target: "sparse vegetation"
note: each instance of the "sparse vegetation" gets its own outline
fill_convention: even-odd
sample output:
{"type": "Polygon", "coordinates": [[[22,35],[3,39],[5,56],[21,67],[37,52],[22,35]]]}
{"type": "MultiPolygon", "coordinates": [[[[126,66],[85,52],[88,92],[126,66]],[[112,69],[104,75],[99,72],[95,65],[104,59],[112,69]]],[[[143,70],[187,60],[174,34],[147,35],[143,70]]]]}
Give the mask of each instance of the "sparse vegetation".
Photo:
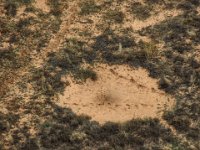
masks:
{"type": "Polygon", "coordinates": [[[9,2],[5,3],[4,9],[6,10],[6,15],[11,16],[15,16],[17,12],[17,4],[11,1],[7,1],[9,2]]]}
{"type": "Polygon", "coordinates": [[[89,78],[92,79],[93,81],[97,80],[97,76],[95,72],[89,69],[82,69],[79,71],[80,72],[76,74],[75,77],[76,78],[80,79],[84,81],[87,81],[85,80],[89,78]]]}
{"type": "Polygon", "coordinates": [[[67,7],[66,6],[62,6],[61,1],[49,0],[48,0],[48,4],[49,4],[51,9],[50,12],[52,14],[56,16],[60,16],[62,13],[62,11],[63,7],[67,7]]]}
{"type": "Polygon", "coordinates": [[[87,0],[80,3],[80,10],[81,8],[80,14],[83,15],[88,15],[92,13],[98,13],[96,12],[100,11],[100,6],[96,5],[95,1],[93,0],[87,0]]]}
{"type": "Polygon", "coordinates": [[[154,58],[158,56],[159,55],[159,51],[155,43],[153,42],[148,42],[150,43],[141,41],[139,43],[139,47],[142,49],[138,52],[139,53],[135,55],[141,55],[138,57],[145,57],[147,59],[154,58]]]}
{"type": "Polygon", "coordinates": [[[34,1],[32,0],[13,0],[15,1],[11,0],[7,0],[7,2],[6,0],[4,4],[4,8],[6,11],[6,15],[11,16],[12,16],[12,17],[16,15],[17,11],[17,8],[21,5],[28,5],[32,3],[34,1]]]}
{"type": "Polygon", "coordinates": [[[50,8],[50,13],[44,12],[33,5],[34,0],[0,0],[0,109],[0,149],[106,149],[165,149],[196,150],[200,149],[199,141],[200,137],[200,101],[200,63],[199,59],[200,31],[200,17],[199,10],[200,2],[196,0],[167,0],[163,1],[157,0],[146,0],[142,3],[129,1],[109,0],[100,1],[90,0],[82,1],[48,0],[47,4],[50,8]],[[159,85],[160,89],[173,96],[176,100],[175,109],[166,111],[163,116],[162,120],[154,118],[131,120],[121,124],[111,122],[101,125],[87,116],[78,116],[71,109],[59,107],[56,103],[58,95],[63,93],[70,83],[62,80],[63,76],[72,75],[76,81],[84,83],[87,79],[98,80],[98,75],[89,68],[81,67],[85,63],[92,65],[97,62],[111,64],[125,64],[134,68],[141,67],[147,69],[151,77],[160,80],[159,85]],[[166,17],[162,22],[157,21],[156,24],[144,25],[140,28],[132,28],[133,21],[146,20],[152,15],[156,15],[155,11],[158,6],[163,10],[181,10],[181,13],[170,17],[166,17]],[[60,37],[61,33],[57,34],[61,24],[69,26],[66,29],[68,34],[64,35],[64,39],[58,39],[59,43],[55,43],[58,49],[46,48],[51,42],[60,37]],[[61,20],[72,13],[79,16],[69,20],[61,20]],[[152,40],[145,43],[144,37],[152,40]],[[24,7],[21,13],[17,13],[22,6],[24,7]],[[74,10],[80,10],[80,12],[68,12],[74,10]],[[167,123],[167,127],[163,124],[163,120],[167,123]],[[159,44],[164,45],[159,48],[159,44]]]}
{"type": "Polygon", "coordinates": [[[136,2],[132,4],[131,7],[132,12],[134,16],[135,17],[141,20],[144,20],[150,17],[151,16],[151,12],[152,10],[151,6],[145,5],[139,2],[136,2]]]}
{"type": "Polygon", "coordinates": [[[110,10],[112,11],[108,10],[110,11],[106,12],[105,17],[106,20],[112,22],[118,23],[122,23],[124,19],[124,14],[122,12],[115,10],[110,10]]]}

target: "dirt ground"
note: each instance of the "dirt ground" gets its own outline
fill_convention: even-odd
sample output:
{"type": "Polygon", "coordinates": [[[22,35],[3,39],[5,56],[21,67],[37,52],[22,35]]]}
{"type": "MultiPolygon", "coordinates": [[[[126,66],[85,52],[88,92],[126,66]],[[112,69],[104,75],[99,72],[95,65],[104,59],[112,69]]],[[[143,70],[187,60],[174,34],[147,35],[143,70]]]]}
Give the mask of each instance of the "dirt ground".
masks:
{"type": "Polygon", "coordinates": [[[61,95],[58,101],[58,105],[62,107],[70,107],[75,112],[80,115],[83,114],[91,116],[93,120],[103,123],[110,121],[115,122],[124,122],[132,119],[153,117],[154,118],[161,118],[163,110],[171,109],[174,104],[174,100],[168,95],[164,92],[158,89],[158,81],[150,77],[149,76],[147,70],[141,68],[137,69],[133,69],[127,66],[123,65],[119,65],[109,66],[105,64],[96,64],[92,69],[97,75],[97,80],[94,81],[90,79],[87,80],[86,83],[79,84],[74,81],[73,82],[73,78],[67,77],[70,82],[70,86],[67,87],[63,95],[61,95]]]}
{"type": "Polygon", "coordinates": [[[34,4],[36,8],[40,9],[44,12],[48,13],[50,10],[49,6],[47,5],[47,1],[45,0],[36,0],[34,4]]]}

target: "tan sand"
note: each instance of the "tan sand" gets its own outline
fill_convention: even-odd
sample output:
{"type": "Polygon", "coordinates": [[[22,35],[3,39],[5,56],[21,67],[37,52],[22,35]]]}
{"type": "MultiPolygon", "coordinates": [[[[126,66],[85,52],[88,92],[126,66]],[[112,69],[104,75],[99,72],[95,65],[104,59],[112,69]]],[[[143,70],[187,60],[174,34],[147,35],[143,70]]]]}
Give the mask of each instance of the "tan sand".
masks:
{"type": "Polygon", "coordinates": [[[47,5],[46,0],[36,0],[34,6],[37,8],[42,10],[43,11],[48,13],[50,10],[49,6],[47,5]]]}
{"type": "Polygon", "coordinates": [[[181,14],[181,11],[177,10],[160,10],[160,12],[158,14],[154,15],[153,15],[147,19],[146,20],[130,19],[132,23],[130,24],[127,23],[127,24],[124,25],[128,27],[131,25],[131,28],[136,31],[137,31],[150,26],[153,26],[165,20],[170,17],[175,17],[181,14]]]}
{"type": "Polygon", "coordinates": [[[85,83],[81,84],[77,84],[72,78],[68,77],[68,81],[70,81],[70,86],[67,87],[63,95],[60,95],[59,100],[57,104],[63,107],[70,107],[75,113],[79,114],[83,114],[91,116],[92,120],[95,120],[101,123],[104,123],[108,121],[117,122],[122,122],[137,118],[154,117],[160,118],[163,109],[167,109],[172,107],[174,103],[173,99],[165,93],[158,88],[157,80],[149,77],[148,72],[144,69],[141,68],[137,69],[132,69],[125,65],[116,65],[110,66],[103,64],[99,64],[92,69],[97,73],[98,78],[95,82],[89,79],[85,83]]]}

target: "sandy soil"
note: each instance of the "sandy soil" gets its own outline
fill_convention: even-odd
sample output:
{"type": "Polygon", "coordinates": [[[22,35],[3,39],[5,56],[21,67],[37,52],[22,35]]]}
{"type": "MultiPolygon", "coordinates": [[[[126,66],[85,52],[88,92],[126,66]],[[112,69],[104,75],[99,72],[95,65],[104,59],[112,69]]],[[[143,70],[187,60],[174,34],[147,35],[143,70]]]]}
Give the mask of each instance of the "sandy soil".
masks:
{"type": "Polygon", "coordinates": [[[35,64],[35,66],[40,67],[42,66],[48,54],[48,53],[55,52],[59,51],[59,49],[61,45],[65,39],[65,35],[66,37],[68,30],[69,32],[70,25],[74,23],[74,21],[77,16],[77,6],[76,2],[73,2],[73,1],[69,3],[69,8],[65,10],[64,9],[63,16],[61,18],[62,22],[60,26],[60,30],[51,38],[47,46],[43,49],[41,54],[39,57],[37,54],[33,64],[35,64]]]}
{"type": "Polygon", "coordinates": [[[160,10],[160,12],[156,15],[154,15],[143,21],[135,19],[133,20],[135,21],[131,21],[134,23],[128,24],[127,25],[127,26],[131,26],[132,29],[137,31],[138,30],[142,30],[140,29],[145,28],[149,26],[152,26],[161,22],[165,20],[170,17],[174,17],[180,15],[181,13],[181,11],[175,10],[160,10]]]}
{"type": "Polygon", "coordinates": [[[117,65],[110,66],[103,64],[99,64],[92,69],[97,73],[98,78],[95,82],[89,79],[84,84],[78,84],[74,82],[72,78],[68,77],[67,78],[70,83],[63,95],[60,95],[60,98],[57,104],[63,107],[70,107],[75,113],[79,114],[85,114],[91,116],[93,120],[103,123],[108,121],[117,122],[122,122],[130,120],[134,118],[156,117],[160,118],[163,109],[167,109],[172,107],[174,102],[173,99],[162,91],[158,89],[157,80],[154,79],[148,76],[148,72],[144,69],[132,69],[128,66],[122,65],[117,66],[117,65]]]}
{"type": "Polygon", "coordinates": [[[36,0],[34,6],[37,8],[42,10],[43,11],[48,13],[50,10],[49,6],[46,4],[46,0],[36,0]]]}

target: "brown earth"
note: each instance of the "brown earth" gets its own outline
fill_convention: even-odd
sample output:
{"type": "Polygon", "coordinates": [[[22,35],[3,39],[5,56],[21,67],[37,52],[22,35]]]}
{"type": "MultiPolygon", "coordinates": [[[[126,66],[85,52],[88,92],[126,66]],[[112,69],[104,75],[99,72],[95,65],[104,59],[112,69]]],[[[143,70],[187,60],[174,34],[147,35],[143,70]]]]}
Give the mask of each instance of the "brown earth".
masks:
{"type": "Polygon", "coordinates": [[[63,107],[70,107],[75,113],[80,114],[84,114],[92,117],[92,119],[101,123],[104,123],[108,121],[117,122],[122,122],[130,120],[134,118],[156,117],[160,118],[162,114],[162,110],[171,108],[174,103],[173,99],[168,95],[162,91],[158,89],[157,80],[149,77],[148,72],[144,69],[141,68],[137,69],[133,69],[125,65],[115,65],[111,66],[104,64],[97,64],[93,69],[97,75],[97,80],[93,81],[89,79],[85,83],[81,84],[76,83],[71,77],[67,77],[68,81],[70,81],[70,86],[67,87],[63,95],[60,95],[60,98],[57,104],[63,107]]]}
{"type": "Polygon", "coordinates": [[[36,8],[40,9],[44,12],[47,12],[47,14],[50,10],[49,6],[47,5],[47,1],[45,0],[36,0],[34,5],[35,5],[36,8]]]}

